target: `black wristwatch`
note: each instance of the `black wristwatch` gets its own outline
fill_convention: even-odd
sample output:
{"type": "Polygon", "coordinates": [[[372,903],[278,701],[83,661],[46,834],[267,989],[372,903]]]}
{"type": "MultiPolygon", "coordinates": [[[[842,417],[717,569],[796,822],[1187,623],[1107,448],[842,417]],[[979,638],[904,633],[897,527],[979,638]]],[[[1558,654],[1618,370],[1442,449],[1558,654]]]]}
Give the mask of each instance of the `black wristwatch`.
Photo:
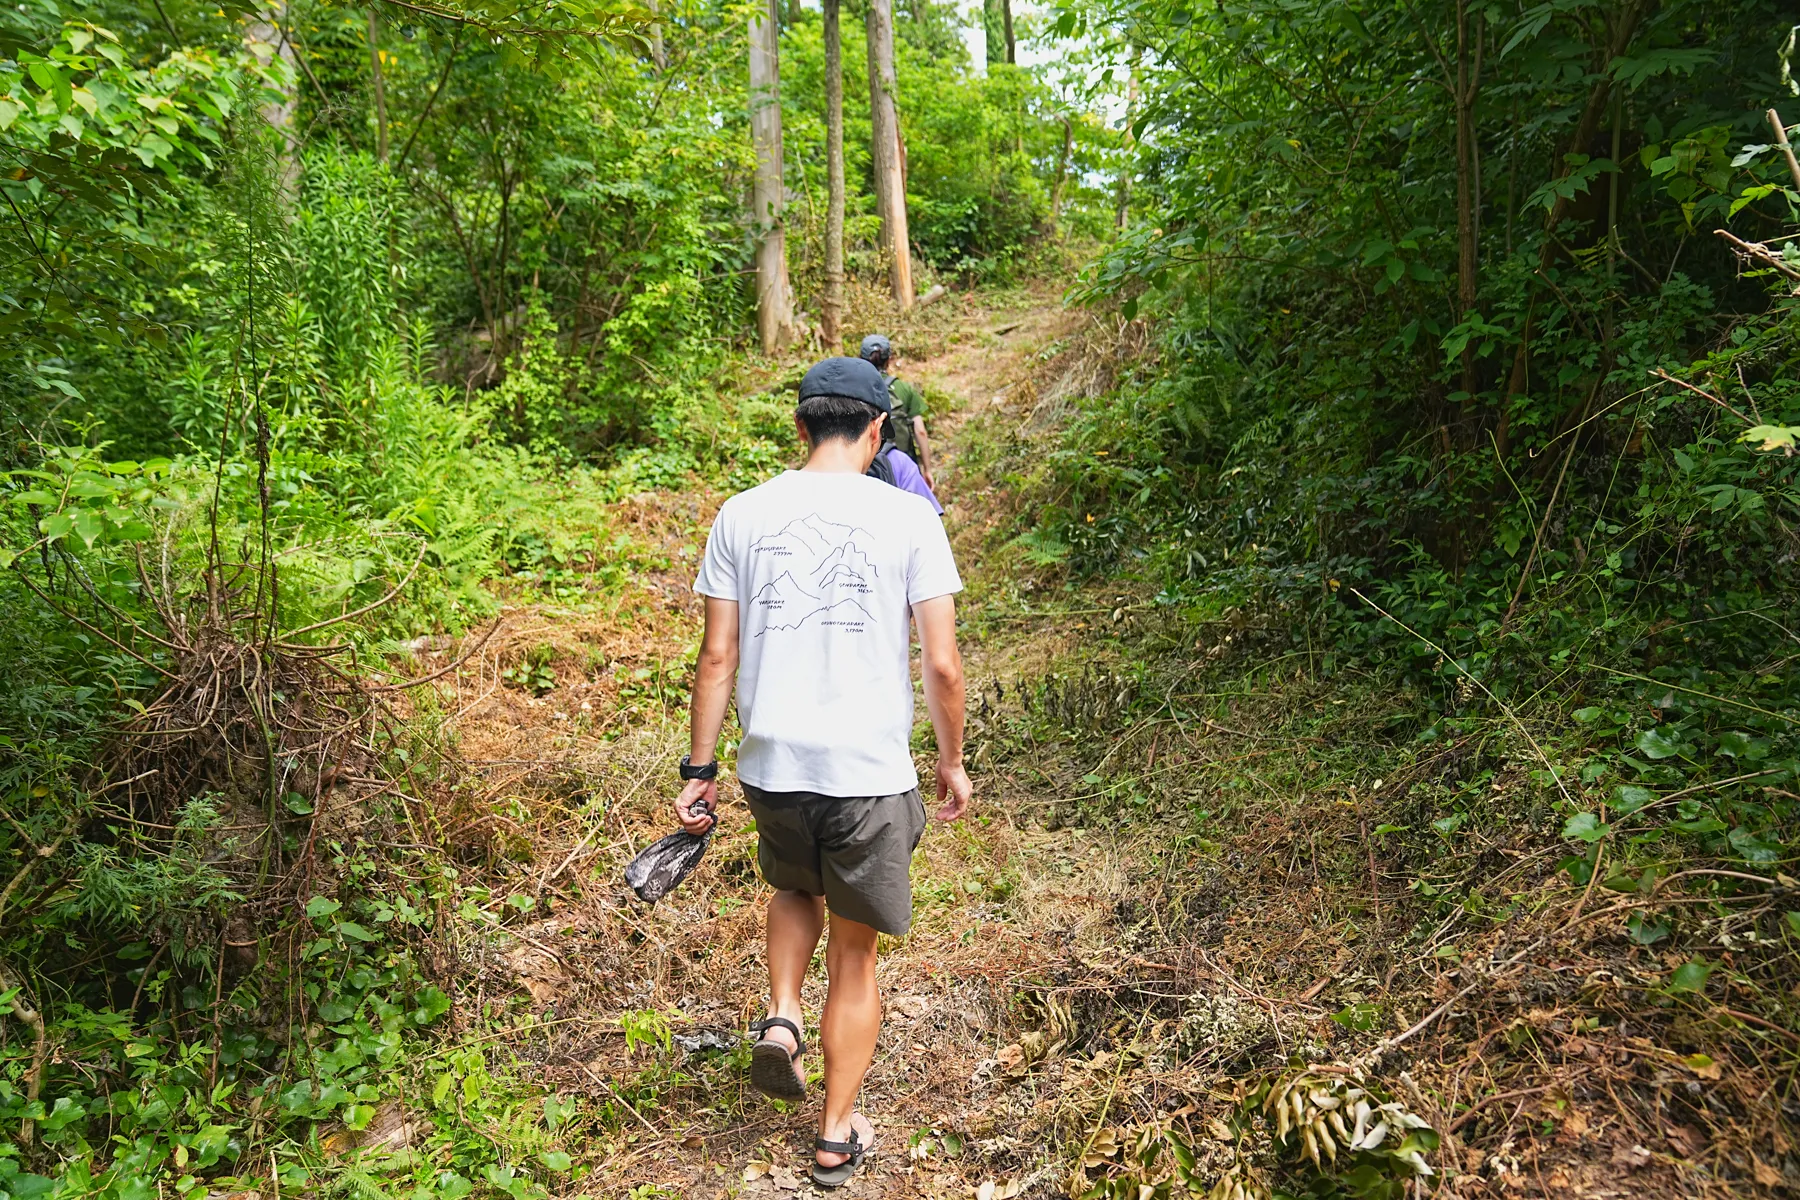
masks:
{"type": "Polygon", "coordinates": [[[689,755],[683,755],[680,761],[679,772],[681,780],[714,780],[718,772],[718,764],[716,760],[706,764],[696,766],[691,763],[689,755]]]}

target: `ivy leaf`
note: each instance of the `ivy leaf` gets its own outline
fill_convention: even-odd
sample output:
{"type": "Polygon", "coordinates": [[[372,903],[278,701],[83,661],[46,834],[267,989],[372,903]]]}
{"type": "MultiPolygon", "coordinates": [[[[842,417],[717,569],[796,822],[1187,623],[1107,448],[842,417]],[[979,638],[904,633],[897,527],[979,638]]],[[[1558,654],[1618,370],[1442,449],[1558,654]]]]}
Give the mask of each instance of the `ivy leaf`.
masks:
{"type": "Polygon", "coordinates": [[[319,1017],[329,1025],[345,1021],[355,1014],[357,1007],[355,1003],[339,999],[320,1002],[317,1009],[319,1017]]]}
{"type": "Polygon", "coordinates": [[[332,898],[320,895],[312,898],[308,901],[306,908],[307,916],[315,921],[336,913],[342,907],[341,903],[332,898]]]}
{"type": "Polygon", "coordinates": [[[417,997],[417,1007],[413,1014],[414,1024],[423,1025],[431,1023],[450,1009],[451,1001],[447,994],[435,986],[427,986],[417,997]]]}
{"type": "Polygon", "coordinates": [[[1669,936],[1670,925],[1662,918],[1638,912],[1627,918],[1626,926],[1629,939],[1635,944],[1645,946],[1651,945],[1669,936]]]}
{"type": "Polygon", "coordinates": [[[1749,735],[1741,731],[1727,731],[1720,734],[1718,739],[1717,754],[1737,758],[1745,756],[1749,752],[1751,740],[1749,735]]]}
{"type": "Polygon", "coordinates": [[[1729,843],[1746,862],[1762,865],[1767,865],[1779,862],[1782,856],[1782,848],[1780,844],[1762,838],[1745,828],[1739,827],[1731,830],[1728,836],[1729,843]]]}
{"type": "Polygon", "coordinates": [[[1700,993],[1716,966],[1700,958],[1694,958],[1676,968],[1664,990],[1671,994],[1700,993]]]}
{"type": "Polygon", "coordinates": [[[1656,794],[1644,787],[1632,785],[1621,785],[1615,791],[1611,807],[1620,815],[1628,815],[1638,811],[1657,799],[1656,794]]]}
{"type": "Polygon", "coordinates": [[[1635,741],[1635,747],[1652,760],[1661,760],[1678,755],[1683,748],[1682,744],[1671,738],[1659,728],[1650,728],[1640,733],[1635,741]]]}
{"type": "Polygon", "coordinates": [[[564,1151],[548,1151],[540,1154],[539,1157],[546,1167],[553,1171],[565,1172],[571,1169],[573,1159],[564,1151]]]}
{"type": "Polygon", "coordinates": [[[1569,817],[1562,831],[1562,835],[1565,839],[1576,840],[1591,844],[1599,841],[1610,832],[1610,825],[1601,821],[1593,812],[1582,812],[1569,817]]]}
{"type": "Polygon", "coordinates": [[[1330,1019],[1346,1028],[1361,1032],[1368,1032],[1374,1028],[1379,1012],[1378,1006],[1369,1002],[1359,1002],[1350,1005],[1338,1012],[1331,1015],[1330,1019]]]}

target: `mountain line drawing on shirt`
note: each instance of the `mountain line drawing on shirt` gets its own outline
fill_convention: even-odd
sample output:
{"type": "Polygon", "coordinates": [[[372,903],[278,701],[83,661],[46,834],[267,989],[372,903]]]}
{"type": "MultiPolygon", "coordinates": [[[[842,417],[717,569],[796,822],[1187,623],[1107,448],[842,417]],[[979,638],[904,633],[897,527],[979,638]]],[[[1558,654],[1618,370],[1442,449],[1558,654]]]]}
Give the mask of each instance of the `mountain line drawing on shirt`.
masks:
{"type": "Polygon", "coordinates": [[[878,577],[878,571],[866,555],[852,542],[846,542],[837,548],[815,568],[812,574],[823,579],[828,578],[836,571],[841,569],[860,583],[866,583],[869,577],[878,577]]]}
{"type": "Polygon", "coordinates": [[[874,623],[874,618],[856,599],[844,599],[833,603],[820,606],[791,623],[766,625],[756,636],[775,631],[792,631],[802,629],[815,618],[819,618],[820,623],[860,627],[864,623],[874,623]],[[854,614],[848,613],[847,609],[853,609],[862,617],[858,621],[854,614]]]}
{"type": "Polygon", "coordinates": [[[813,556],[823,555],[846,544],[857,534],[870,539],[869,532],[859,527],[830,522],[815,513],[791,521],[773,533],[764,535],[751,544],[752,553],[774,552],[792,554],[794,547],[783,543],[792,543],[813,556]]]}
{"type": "Polygon", "coordinates": [[[861,599],[873,595],[871,581],[879,577],[879,569],[856,539],[868,546],[873,536],[860,527],[827,521],[815,513],[788,522],[778,530],[752,541],[753,571],[764,562],[780,573],[756,589],[749,598],[753,636],[760,637],[769,632],[790,632],[821,625],[838,626],[857,633],[877,620],[861,599]]]}
{"type": "Polygon", "coordinates": [[[801,587],[790,572],[784,571],[780,576],[766,584],[752,595],[750,603],[765,611],[793,606],[816,605],[820,599],[818,595],[801,587]]]}

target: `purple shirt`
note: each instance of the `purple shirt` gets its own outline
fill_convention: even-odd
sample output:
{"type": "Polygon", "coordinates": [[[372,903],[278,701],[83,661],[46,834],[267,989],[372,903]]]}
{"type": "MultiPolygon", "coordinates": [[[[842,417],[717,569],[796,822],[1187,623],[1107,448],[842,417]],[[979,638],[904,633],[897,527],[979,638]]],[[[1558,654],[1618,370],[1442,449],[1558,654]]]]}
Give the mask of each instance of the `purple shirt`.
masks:
{"type": "Polygon", "coordinates": [[[929,501],[938,515],[942,516],[944,511],[913,459],[895,446],[887,451],[888,462],[894,474],[894,486],[923,497],[929,501]]]}

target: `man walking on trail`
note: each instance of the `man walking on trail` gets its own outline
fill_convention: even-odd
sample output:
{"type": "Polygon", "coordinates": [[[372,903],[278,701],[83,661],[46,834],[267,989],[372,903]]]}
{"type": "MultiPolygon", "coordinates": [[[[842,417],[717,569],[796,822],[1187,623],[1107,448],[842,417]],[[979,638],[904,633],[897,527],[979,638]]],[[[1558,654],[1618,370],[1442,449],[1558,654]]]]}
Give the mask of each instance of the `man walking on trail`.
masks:
{"type": "Polygon", "coordinates": [[[758,869],[774,890],[767,916],[768,1016],[755,1023],[750,1079],[760,1091],[787,1100],[806,1096],[801,985],[829,914],[828,995],[820,1021],[824,1091],[812,1178],[823,1187],[841,1186],[858,1171],[876,1131],[854,1104],[875,1049],[882,1016],[875,974],[878,933],[905,934],[911,922],[910,860],[927,822],[909,746],[914,713],[909,625],[916,625],[921,646],[924,693],[938,747],[935,788],[941,822],[961,818],[971,802],[971,785],[962,763],[965,682],[955,636],[954,596],[962,586],[942,524],[924,499],[864,475],[878,451],[890,399],[880,371],[862,359],[832,358],[816,364],[801,381],[795,425],[811,451],[806,464],[726,501],[712,525],[695,589],[705,598],[705,626],[693,694],[690,749],[680,769],[687,782],[674,807],[684,829],[701,834],[716,820],[716,750],[734,682],[742,734],[736,770],[759,834],[758,869]]]}
{"type": "Polygon", "coordinates": [[[935,493],[936,486],[932,477],[930,445],[924,422],[925,402],[922,394],[916,386],[888,370],[896,362],[890,339],[884,335],[872,334],[862,339],[859,354],[886,376],[891,401],[892,413],[890,424],[895,445],[917,465],[927,487],[935,493]]]}

